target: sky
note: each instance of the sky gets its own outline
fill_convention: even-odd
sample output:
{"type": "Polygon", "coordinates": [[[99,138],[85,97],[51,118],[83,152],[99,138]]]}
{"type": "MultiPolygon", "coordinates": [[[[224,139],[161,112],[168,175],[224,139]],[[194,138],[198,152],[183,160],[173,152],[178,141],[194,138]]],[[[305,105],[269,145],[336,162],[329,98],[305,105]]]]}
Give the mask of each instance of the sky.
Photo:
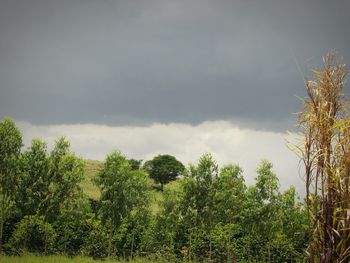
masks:
{"type": "Polygon", "coordinates": [[[17,121],[27,146],[32,138],[41,138],[51,145],[58,136],[65,135],[71,142],[72,147],[81,157],[103,160],[110,151],[118,148],[130,157],[146,160],[157,154],[171,153],[185,163],[196,162],[203,152],[211,152],[220,164],[238,163],[243,167],[246,180],[252,183],[259,160],[266,158],[272,161],[283,188],[294,184],[300,193],[303,188],[297,157],[286,148],[287,130],[295,130],[295,114],[301,107],[299,97],[305,97],[304,78],[312,78],[312,69],[320,67],[323,55],[335,49],[346,61],[350,60],[350,37],[348,33],[350,0],[229,0],[135,0],[131,1],[103,0],[0,0],[0,118],[11,117],[17,121]]]}

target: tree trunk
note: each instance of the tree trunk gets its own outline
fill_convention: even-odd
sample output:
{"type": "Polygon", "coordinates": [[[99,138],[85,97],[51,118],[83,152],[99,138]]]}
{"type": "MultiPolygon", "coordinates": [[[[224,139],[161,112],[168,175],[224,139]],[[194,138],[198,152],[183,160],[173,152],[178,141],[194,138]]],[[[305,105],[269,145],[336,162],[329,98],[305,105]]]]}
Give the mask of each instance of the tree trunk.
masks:
{"type": "Polygon", "coordinates": [[[130,254],[131,258],[132,259],[133,259],[133,255],[134,243],[134,233],[132,236],[131,249],[131,256],[130,254]]]}
{"type": "Polygon", "coordinates": [[[0,227],[0,254],[2,254],[2,250],[3,236],[3,228],[4,224],[2,219],[1,218],[0,227]]]}

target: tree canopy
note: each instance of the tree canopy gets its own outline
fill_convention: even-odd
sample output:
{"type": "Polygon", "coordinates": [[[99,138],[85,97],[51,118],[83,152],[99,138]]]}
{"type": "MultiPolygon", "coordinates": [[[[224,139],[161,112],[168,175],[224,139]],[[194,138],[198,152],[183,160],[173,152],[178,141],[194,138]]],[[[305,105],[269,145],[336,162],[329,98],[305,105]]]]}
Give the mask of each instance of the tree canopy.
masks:
{"type": "Polygon", "coordinates": [[[173,156],[169,155],[159,155],[150,160],[145,163],[143,168],[149,173],[151,178],[153,178],[156,182],[161,184],[161,190],[163,190],[163,185],[168,183],[171,181],[175,180],[178,176],[182,175],[185,169],[184,165],[173,156]]]}
{"type": "Polygon", "coordinates": [[[10,210],[14,203],[14,196],[17,189],[19,175],[20,165],[20,152],[22,145],[22,136],[19,130],[16,126],[14,121],[10,119],[5,119],[0,122],[0,252],[1,254],[3,239],[4,225],[9,216],[10,210]]]}

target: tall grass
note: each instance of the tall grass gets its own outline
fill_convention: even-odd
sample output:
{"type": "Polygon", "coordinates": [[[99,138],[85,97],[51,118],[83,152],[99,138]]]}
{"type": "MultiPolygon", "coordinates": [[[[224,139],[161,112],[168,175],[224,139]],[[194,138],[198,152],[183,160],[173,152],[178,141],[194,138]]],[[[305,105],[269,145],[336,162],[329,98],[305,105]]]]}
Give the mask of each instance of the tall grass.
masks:
{"type": "Polygon", "coordinates": [[[350,138],[350,98],[343,95],[346,75],[345,65],[333,54],[329,54],[324,59],[324,64],[322,69],[314,71],[315,80],[305,82],[308,96],[299,115],[299,125],[304,137],[296,148],[305,168],[306,194],[307,207],[312,224],[310,230],[312,234],[308,251],[310,255],[310,262],[350,262],[350,256],[350,138]]]}
{"type": "Polygon", "coordinates": [[[128,261],[106,260],[100,261],[85,257],[69,257],[56,255],[54,256],[44,256],[28,255],[24,255],[22,256],[0,256],[0,262],[3,263],[97,263],[101,262],[106,263],[120,263],[124,262],[133,263],[149,263],[153,262],[158,263],[163,263],[166,261],[159,261],[144,259],[136,259],[128,261]]]}

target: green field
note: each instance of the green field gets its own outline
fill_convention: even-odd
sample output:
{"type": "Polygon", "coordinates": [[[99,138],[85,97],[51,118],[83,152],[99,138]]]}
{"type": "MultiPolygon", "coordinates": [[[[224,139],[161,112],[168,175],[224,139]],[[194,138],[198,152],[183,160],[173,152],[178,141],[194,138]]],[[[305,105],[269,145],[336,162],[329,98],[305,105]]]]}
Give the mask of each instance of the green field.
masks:
{"type": "Polygon", "coordinates": [[[162,263],[166,261],[159,261],[143,259],[136,259],[127,261],[105,260],[102,261],[98,260],[94,260],[90,258],[84,257],[73,257],[71,258],[63,256],[41,256],[29,255],[25,255],[23,256],[18,257],[8,256],[0,256],[0,262],[3,263],[58,263],[95,263],[99,262],[108,263],[119,263],[123,262],[134,263],[148,263],[155,262],[162,263]]]}

